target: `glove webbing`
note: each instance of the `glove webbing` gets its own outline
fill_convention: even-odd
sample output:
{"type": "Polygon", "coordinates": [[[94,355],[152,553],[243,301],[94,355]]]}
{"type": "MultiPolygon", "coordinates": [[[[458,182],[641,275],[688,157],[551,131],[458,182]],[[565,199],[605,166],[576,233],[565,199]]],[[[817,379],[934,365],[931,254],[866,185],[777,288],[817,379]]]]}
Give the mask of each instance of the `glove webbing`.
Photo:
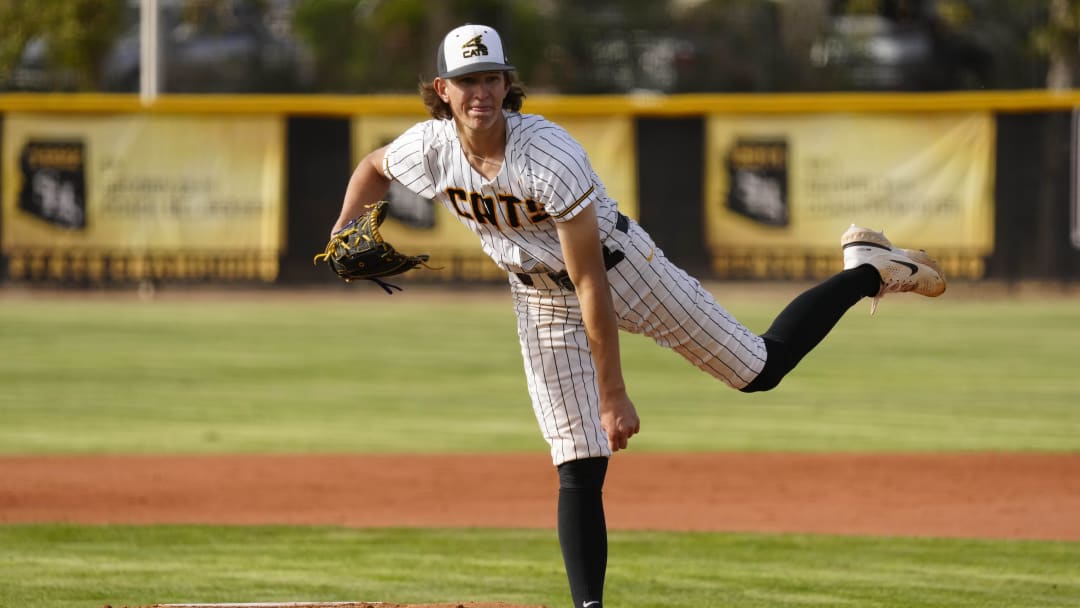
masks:
{"type": "MultiPolygon", "coordinates": [[[[316,264],[321,261],[327,260],[336,253],[337,248],[344,246],[345,238],[359,231],[358,227],[358,223],[354,222],[351,227],[342,230],[334,234],[332,238],[328,243],[323,253],[314,255],[313,264],[316,264]]],[[[366,235],[361,235],[366,241],[371,241],[370,237],[366,235]]],[[[381,242],[381,238],[377,236],[378,242],[381,242]]]]}
{"type": "MultiPolygon", "coordinates": [[[[328,243],[323,253],[314,255],[313,264],[323,261],[328,261],[331,256],[335,255],[339,247],[346,247],[346,239],[353,234],[359,232],[361,222],[354,220],[348,227],[337,232],[328,243]]],[[[376,277],[371,277],[364,279],[375,282],[389,295],[393,295],[393,290],[404,291],[401,287],[376,277]]],[[[374,240],[368,234],[360,234],[360,237],[369,242],[385,242],[378,230],[373,230],[374,240]]],[[[441,270],[443,267],[433,267],[426,263],[426,255],[417,257],[425,258],[418,264],[430,270],[441,270]]],[[[352,279],[345,279],[348,283],[352,279]]]]}

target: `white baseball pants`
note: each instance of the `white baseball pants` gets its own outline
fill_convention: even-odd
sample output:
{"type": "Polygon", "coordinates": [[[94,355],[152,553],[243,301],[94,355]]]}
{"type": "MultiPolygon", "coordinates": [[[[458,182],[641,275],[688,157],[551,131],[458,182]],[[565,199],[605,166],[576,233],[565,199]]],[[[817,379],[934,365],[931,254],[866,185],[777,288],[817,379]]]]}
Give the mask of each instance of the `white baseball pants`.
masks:
{"type": "MultiPolygon", "coordinates": [[[[643,228],[631,219],[625,232],[616,229],[604,243],[610,250],[623,252],[626,257],[607,270],[620,330],[649,336],[660,345],[673,349],[691,363],[735,389],[745,387],[761,372],[767,356],[764,340],[734,319],[700,283],[666,258],[643,228]]],[[[511,273],[510,279],[526,376],[534,412],[556,466],[570,460],[611,456],[607,437],[600,425],[597,378],[576,294],[546,274],[533,274],[523,277],[530,285],[511,273]]]]}

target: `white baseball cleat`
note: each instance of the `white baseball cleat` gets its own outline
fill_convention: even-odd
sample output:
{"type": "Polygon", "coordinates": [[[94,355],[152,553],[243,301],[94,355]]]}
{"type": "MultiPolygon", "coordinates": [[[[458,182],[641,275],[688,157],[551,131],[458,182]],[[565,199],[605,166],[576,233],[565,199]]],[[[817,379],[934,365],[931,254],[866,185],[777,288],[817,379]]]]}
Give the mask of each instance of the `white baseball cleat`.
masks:
{"type": "Polygon", "coordinates": [[[871,302],[871,315],[876,312],[878,301],[887,293],[913,292],[928,297],[939,297],[946,289],[946,282],[939,264],[924,251],[895,248],[882,232],[859,227],[853,224],[841,237],[845,271],[869,263],[878,270],[883,286],[871,302]]]}

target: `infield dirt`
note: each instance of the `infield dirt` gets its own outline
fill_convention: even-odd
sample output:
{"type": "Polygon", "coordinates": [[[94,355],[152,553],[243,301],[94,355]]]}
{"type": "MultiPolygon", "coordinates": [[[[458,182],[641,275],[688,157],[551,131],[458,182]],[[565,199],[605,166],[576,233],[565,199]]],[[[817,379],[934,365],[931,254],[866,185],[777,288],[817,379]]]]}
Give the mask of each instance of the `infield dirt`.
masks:
{"type": "MultiPolygon", "coordinates": [[[[430,455],[0,456],[0,523],[49,522],[136,524],[172,523],[448,527],[554,528],[557,477],[546,454],[486,455],[430,455]]],[[[1080,454],[1000,453],[901,454],[807,454],[755,453],[660,454],[621,452],[614,457],[604,492],[609,528],[630,529],[783,532],[859,535],[1080,540],[1080,458],[1080,454]]]]}

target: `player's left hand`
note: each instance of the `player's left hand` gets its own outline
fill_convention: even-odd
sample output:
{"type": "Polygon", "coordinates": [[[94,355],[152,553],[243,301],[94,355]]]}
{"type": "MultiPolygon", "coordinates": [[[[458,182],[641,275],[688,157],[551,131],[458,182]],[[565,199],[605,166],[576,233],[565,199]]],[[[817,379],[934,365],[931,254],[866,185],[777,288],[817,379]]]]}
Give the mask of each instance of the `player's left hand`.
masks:
{"type": "Polygon", "coordinates": [[[600,416],[601,426],[607,434],[610,448],[612,452],[627,448],[629,438],[640,431],[640,421],[635,407],[627,394],[623,393],[619,396],[614,398],[602,399],[600,416]]]}
{"type": "Polygon", "coordinates": [[[366,206],[366,212],[334,232],[324,252],[314,256],[314,263],[325,260],[336,274],[347,282],[357,279],[373,280],[389,294],[393,294],[393,289],[402,290],[398,286],[387,283],[381,279],[409,271],[419,266],[427,267],[428,255],[406,255],[401,253],[382,237],[379,228],[385,219],[389,203],[385,200],[366,206]]]}

